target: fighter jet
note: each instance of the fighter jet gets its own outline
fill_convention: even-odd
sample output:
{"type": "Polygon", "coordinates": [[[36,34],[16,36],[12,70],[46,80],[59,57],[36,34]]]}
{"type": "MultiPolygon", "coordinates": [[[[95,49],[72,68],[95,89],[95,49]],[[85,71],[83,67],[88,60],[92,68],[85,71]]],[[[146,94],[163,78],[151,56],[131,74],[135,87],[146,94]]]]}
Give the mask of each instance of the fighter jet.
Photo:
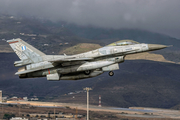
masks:
{"type": "Polygon", "coordinates": [[[70,56],[65,54],[63,55],[47,55],[25,42],[19,38],[15,39],[12,39],[7,41],[11,47],[20,59],[20,61],[16,61],[14,62],[14,66],[18,67],[23,66],[17,70],[19,71],[15,73],[15,75],[19,75],[19,78],[30,78],[43,77],[47,77],[47,80],[51,81],[66,80],[76,80],[89,78],[97,76],[102,74],[105,72],[109,72],[109,76],[113,76],[114,74],[113,70],[117,70],[119,69],[119,65],[117,64],[124,62],[126,55],[130,54],[134,54],[151,51],[162,49],[168,47],[164,45],[152,44],[148,44],[140,43],[130,40],[126,40],[118,41],[101,48],[87,52],[70,56]]]}

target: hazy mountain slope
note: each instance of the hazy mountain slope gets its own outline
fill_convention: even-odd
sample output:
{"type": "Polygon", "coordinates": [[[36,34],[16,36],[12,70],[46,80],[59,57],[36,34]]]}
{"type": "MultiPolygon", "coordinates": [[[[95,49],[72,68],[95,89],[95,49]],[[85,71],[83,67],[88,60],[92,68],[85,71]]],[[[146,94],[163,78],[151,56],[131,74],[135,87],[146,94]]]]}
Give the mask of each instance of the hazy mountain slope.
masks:
{"type": "Polygon", "coordinates": [[[153,43],[169,45],[175,45],[173,46],[178,47],[180,46],[180,42],[178,39],[174,38],[164,35],[156,33],[154,33],[149,31],[136,29],[111,29],[101,28],[89,26],[84,26],[86,27],[74,25],[71,24],[66,26],[68,28],[75,34],[81,37],[82,37],[95,40],[102,40],[107,42],[108,43],[112,42],[105,39],[132,39],[139,42],[144,43],[153,43]]]}
{"type": "Polygon", "coordinates": [[[59,27],[53,26],[52,25],[48,26],[43,24],[43,21],[37,19],[31,18],[33,19],[28,18],[18,17],[10,18],[10,16],[6,15],[0,15],[0,21],[1,25],[0,29],[0,46],[0,51],[4,51],[8,52],[11,50],[9,50],[6,42],[1,40],[7,40],[15,38],[20,38],[25,41],[31,44],[47,54],[58,54],[60,50],[64,50],[63,49],[82,42],[82,41],[86,41],[88,43],[91,41],[88,39],[83,38],[79,37],[74,34],[68,29],[63,27],[59,27]],[[48,44],[48,46],[44,46],[44,44],[48,44]]]}
{"type": "MultiPolygon", "coordinates": [[[[168,60],[176,62],[180,62],[180,40],[164,35],[143,30],[133,29],[112,29],[100,28],[89,26],[81,26],[70,24],[65,23],[67,22],[53,22],[45,20],[40,20],[33,18],[16,17],[15,15],[12,19],[11,16],[5,15],[0,15],[0,21],[1,25],[0,32],[0,39],[7,39],[5,40],[16,38],[20,38],[33,45],[39,49],[47,54],[58,54],[60,50],[61,51],[67,48],[75,45],[81,43],[92,43],[99,44],[102,46],[106,45],[113,42],[124,39],[130,39],[143,43],[165,44],[166,45],[174,45],[173,47],[169,48],[167,48],[163,51],[158,51],[157,53],[162,55],[168,60]],[[48,46],[44,46],[44,44],[48,44],[48,46]]],[[[10,50],[1,40],[0,45],[4,45],[0,47],[0,51],[6,51],[10,52],[10,50]]]]}

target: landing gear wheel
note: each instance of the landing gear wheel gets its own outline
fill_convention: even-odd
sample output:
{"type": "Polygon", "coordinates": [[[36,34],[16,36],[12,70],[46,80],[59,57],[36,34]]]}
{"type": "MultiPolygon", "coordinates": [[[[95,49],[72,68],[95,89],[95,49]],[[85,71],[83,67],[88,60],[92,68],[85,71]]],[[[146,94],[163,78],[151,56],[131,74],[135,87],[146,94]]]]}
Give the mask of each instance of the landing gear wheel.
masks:
{"type": "Polygon", "coordinates": [[[85,76],[86,75],[88,75],[92,72],[89,70],[88,70],[84,71],[85,76]]]}
{"type": "Polygon", "coordinates": [[[113,76],[114,74],[113,70],[112,72],[111,70],[109,73],[109,76],[113,76]]]}

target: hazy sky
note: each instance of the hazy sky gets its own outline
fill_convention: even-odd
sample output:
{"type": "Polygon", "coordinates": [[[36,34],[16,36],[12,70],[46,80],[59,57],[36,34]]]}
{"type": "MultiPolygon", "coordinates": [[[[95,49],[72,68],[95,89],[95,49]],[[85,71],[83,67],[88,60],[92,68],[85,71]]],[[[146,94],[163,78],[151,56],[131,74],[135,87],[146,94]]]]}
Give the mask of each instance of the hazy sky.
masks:
{"type": "Polygon", "coordinates": [[[79,25],[92,25],[101,27],[116,28],[138,28],[148,30],[165,34],[178,38],[180,38],[180,0],[0,0],[0,12],[22,15],[31,16],[41,17],[53,20],[54,21],[58,20],[62,20],[66,21],[70,23],[75,23],[79,25]]]}

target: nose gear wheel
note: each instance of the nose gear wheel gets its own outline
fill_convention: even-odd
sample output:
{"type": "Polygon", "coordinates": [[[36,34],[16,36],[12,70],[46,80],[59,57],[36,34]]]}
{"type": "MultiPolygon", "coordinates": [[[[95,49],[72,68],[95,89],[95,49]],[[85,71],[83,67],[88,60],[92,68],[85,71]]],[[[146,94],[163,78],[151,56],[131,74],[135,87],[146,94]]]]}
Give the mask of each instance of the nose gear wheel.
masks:
{"type": "Polygon", "coordinates": [[[112,72],[111,70],[109,73],[109,76],[113,76],[114,74],[113,70],[112,72]]]}

